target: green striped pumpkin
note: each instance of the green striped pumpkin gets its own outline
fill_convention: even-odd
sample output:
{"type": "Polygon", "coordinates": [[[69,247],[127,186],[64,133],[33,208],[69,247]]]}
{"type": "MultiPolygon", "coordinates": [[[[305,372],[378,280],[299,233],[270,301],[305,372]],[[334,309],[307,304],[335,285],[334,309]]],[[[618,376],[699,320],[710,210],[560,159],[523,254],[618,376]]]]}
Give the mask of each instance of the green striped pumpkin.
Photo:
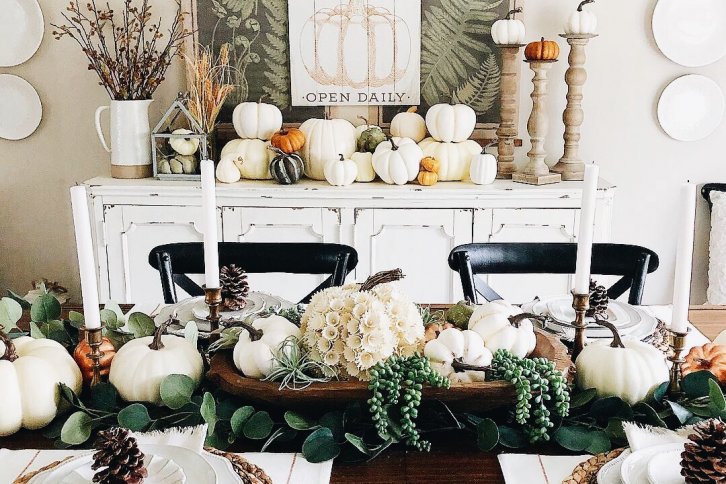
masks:
{"type": "Polygon", "coordinates": [[[304,164],[302,159],[297,153],[288,154],[279,149],[274,147],[270,147],[276,154],[270,164],[270,172],[272,177],[279,183],[284,185],[288,185],[297,183],[303,175],[304,169],[304,164]]]}

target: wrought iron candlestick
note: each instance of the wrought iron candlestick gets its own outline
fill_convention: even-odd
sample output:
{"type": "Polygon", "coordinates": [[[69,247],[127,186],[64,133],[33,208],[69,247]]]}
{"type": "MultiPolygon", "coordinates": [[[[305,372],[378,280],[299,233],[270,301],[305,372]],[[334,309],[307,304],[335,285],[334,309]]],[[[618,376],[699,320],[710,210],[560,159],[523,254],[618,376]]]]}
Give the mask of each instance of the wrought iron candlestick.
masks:
{"type": "Polygon", "coordinates": [[[537,185],[556,183],[561,182],[561,174],[551,173],[546,163],[545,139],[548,131],[548,118],[545,109],[545,103],[547,95],[547,74],[556,60],[526,60],[534,74],[533,82],[534,87],[531,97],[534,105],[527,125],[532,147],[528,153],[529,161],[522,171],[512,175],[512,180],[516,182],[537,185]]]}
{"type": "Polygon", "coordinates": [[[587,311],[589,308],[589,294],[577,294],[573,292],[573,302],[572,306],[575,311],[575,321],[572,323],[575,328],[575,334],[573,347],[571,356],[573,363],[577,357],[586,345],[586,339],[585,332],[587,325],[585,320],[587,311]]]}
{"type": "Polygon", "coordinates": [[[219,329],[220,313],[222,302],[222,288],[207,288],[205,285],[204,289],[205,295],[205,302],[209,309],[208,321],[210,322],[210,331],[213,333],[219,329]]]}
{"type": "Polygon", "coordinates": [[[682,365],[685,361],[683,354],[688,331],[684,332],[675,332],[671,330],[669,333],[669,345],[671,350],[671,354],[668,359],[673,364],[670,370],[669,395],[673,397],[682,394],[681,384],[682,372],[681,374],[682,365]]]}
{"type": "Polygon", "coordinates": [[[568,86],[567,105],[563,113],[563,120],[565,127],[564,136],[564,153],[557,164],[553,166],[552,171],[561,174],[563,180],[576,180],[580,181],[584,179],[584,163],[579,154],[580,128],[584,119],[584,112],[582,108],[583,92],[583,86],[587,79],[587,73],[584,66],[586,60],[585,47],[592,38],[597,37],[597,34],[560,34],[561,37],[565,38],[570,46],[570,53],[568,59],[569,67],[565,75],[565,79],[568,86]]]}
{"type": "Polygon", "coordinates": [[[86,356],[92,361],[92,378],[90,384],[91,387],[101,383],[101,360],[104,354],[100,349],[103,337],[103,327],[89,329],[84,326],[82,330],[85,335],[85,338],[90,348],[90,352],[86,356]]]}
{"type": "Polygon", "coordinates": [[[519,69],[520,65],[517,61],[518,53],[525,44],[506,44],[497,46],[501,51],[502,63],[500,87],[500,123],[496,132],[498,139],[497,179],[511,179],[515,171],[514,156],[515,140],[518,134],[519,88],[519,69]]]}

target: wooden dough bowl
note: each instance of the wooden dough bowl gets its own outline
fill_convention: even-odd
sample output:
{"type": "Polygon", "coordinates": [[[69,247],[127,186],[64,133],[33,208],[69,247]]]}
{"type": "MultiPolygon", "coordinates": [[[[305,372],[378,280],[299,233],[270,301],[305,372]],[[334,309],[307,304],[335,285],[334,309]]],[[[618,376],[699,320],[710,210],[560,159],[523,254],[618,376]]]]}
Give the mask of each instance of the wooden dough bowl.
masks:
{"type": "MultiPolygon", "coordinates": [[[[313,406],[321,408],[343,408],[349,403],[356,401],[365,401],[371,396],[366,382],[356,381],[333,381],[326,383],[315,383],[302,390],[279,389],[279,383],[262,381],[245,377],[234,366],[231,351],[223,351],[214,355],[211,360],[207,378],[224,391],[243,398],[251,403],[292,410],[299,409],[309,409],[313,406]]],[[[514,386],[506,381],[485,382],[452,384],[450,389],[423,387],[423,399],[428,400],[440,400],[456,411],[485,411],[512,405],[516,402],[514,386]]],[[[544,357],[555,362],[557,368],[567,372],[572,364],[566,348],[557,337],[536,329],[537,345],[531,357],[544,357]]]]}

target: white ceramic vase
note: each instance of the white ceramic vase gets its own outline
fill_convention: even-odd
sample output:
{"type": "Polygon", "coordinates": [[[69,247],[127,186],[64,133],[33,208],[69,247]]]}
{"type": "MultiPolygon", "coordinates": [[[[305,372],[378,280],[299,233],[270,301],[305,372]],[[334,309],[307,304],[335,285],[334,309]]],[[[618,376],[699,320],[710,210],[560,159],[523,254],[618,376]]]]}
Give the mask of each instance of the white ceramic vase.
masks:
{"type": "Polygon", "coordinates": [[[102,106],[97,109],[95,115],[95,123],[98,136],[105,150],[111,154],[111,175],[115,178],[144,178],[152,176],[152,168],[150,130],[148,110],[152,100],[128,100],[120,101],[112,100],[109,106],[102,106]],[[101,126],[101,115],[105,110],[110,110],[110,148],[105,138],[101,126]]]}

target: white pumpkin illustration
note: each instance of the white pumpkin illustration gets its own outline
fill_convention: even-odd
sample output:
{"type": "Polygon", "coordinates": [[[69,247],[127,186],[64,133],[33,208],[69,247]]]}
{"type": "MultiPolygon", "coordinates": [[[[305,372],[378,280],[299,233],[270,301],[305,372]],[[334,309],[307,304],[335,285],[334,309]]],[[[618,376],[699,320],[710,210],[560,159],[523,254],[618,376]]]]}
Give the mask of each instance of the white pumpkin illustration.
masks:
{"type": "Polygon", "coordinates": [[[362,0],[350,0],[347,4],[317,10],[304,24],[301,34],[300,50],[303,63],[311,78],[322,85],[346,86],[351,88],[378,87],[389,85],[404,75],[408,66],[412,46],[409,28],[404,20],[387,9],[362,0]],[[391,55],[379,55],[383,52],[391,52],[391,55]]]}

